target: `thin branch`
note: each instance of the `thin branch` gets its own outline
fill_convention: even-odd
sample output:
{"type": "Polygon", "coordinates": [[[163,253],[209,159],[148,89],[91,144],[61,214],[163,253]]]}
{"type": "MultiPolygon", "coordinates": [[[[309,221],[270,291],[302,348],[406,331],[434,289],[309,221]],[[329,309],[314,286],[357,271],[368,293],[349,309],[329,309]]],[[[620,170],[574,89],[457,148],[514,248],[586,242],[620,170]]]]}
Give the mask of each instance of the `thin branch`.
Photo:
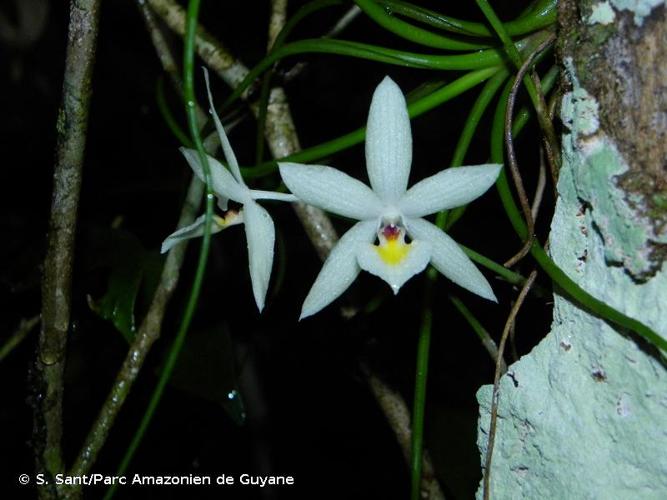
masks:
{"type": "MultiPolygon", "coordinates": [[[[502,369],[501,363],[497,361],[495,371],[492,398],[491,417],[490,422],[485,461],[483,482],[484,500],[489,500],[490,496],[490,484],[492,457],[497,425],[497,413],[498,405],[499,385],[502,369]]],[[[522,288],[516,302],[513,306],[504,327],[499,346],[499,360],[502,359],[505,347],[510,330],[515,321],[517,315],[537,275],[537,271],[532,271],[522,288]]]]}
{"type": "MultiPolygon", "coordinates": [[[[269,147],[274,158],[280,158],[299,152],[301,148],[292,117],[289,104],[283,87],[273,87],[270,92],[267,110],[265,134],[269,147]]],[[[295,211],[321,259],[325,259],[328,255],[337,241],[338,237],[329,217],[321,209],[299,202],[292,205],[295,211]]],[[[272,11],[270,23],[270,41],[272,32],[275,36],[282,29],[281,20],[284,24],[286,3],[284,0],[273,0],[272,5],[272,11]]]]}
{"type": "MultiPolygon", "coordinates": [[[[548,112],[549,120],[553,122],[557,107],[560,103],[562,96],[561,88],[557,88],[550,98],[548,105],[548,112]]],[[[552,185],[554,198],[557,198],[558,194],[557,189],[559,173],[559,164],[556,163],[556,159],[551,156],[548,156],[549,164],[552,180],[552,185]]]]}
{"type": "MultiPolygon", "coordinates": [[[[175,90],[182,96],[183,90],[183,86],[180,69],[158,24],[150,7],[146,4],[146,0],[135,0],[138,8],[142,15],[153,44],[164,71],[167,73],[175,90]]],[[[200,123],[204,123],[208,117],[197,103],[196,105],[197,116],[200,123]]],[[[217,144],[217,134],[213,133],[211,138],[216,138],[214,142],[217,144]]],[[[210,140],[206,142],[206,146],[213,146],[210,140]]]]}
{"type": "Polygon", "coordinates": [[[537,218],[542,201],[546,185],[546,167],[544,159],[544,151],[541,147],[540,154],[540,160],[537,184],[531,207],[531,215],[534,222],[537,218]]]}
{"type": "MultiPolygon", "coordinates": [[[[70,302],[74,247],[91,92],[91,82],[98,28],[100,0],[79,0],[71,2],[61,108],[58,115],[56,157],[47,249],[42,280],[42,320],[35,366],[37,380],[33,438],[35,444],[37,472],[49,476],[64,471],[61,446],[63,381],[66,352],[66,343],[70,320],[70,302]]],[[[53,480],[37,489],[41,498],[53,498],[58,496],[53,480]]]]}
{"type": "MultiPolygon", "coordinates": [[[[347,28],[359,15],[362,11],[356,4],[348,10],[322,38],[334,38],[347,28]]],[[[293,67],[285,71],[283,77],[283,82],[287,83],[291,81],[295,78],[307,67],[308,63],[304,61],[301,61],[296,63],[293,67]]]]}
{"type": "Polygon", "coordinates": [[[0,348],[0,362],[14,349],[21,343],[40,321],[40,315],[36,315],[28,319],[23,318],[14,332],[5,342],[0,348]]]}
{"type": "MultiPolygon", "coordinates": [[[[516,322],[514,322],[510,328],[509,336],[510,346],[512,353],[512,357],[514,361],[517,361],[519,358],[518,352],[516,344],[516,322]]],[[[504,369],[503,374],[505,373],[506,369],[504,369]]]]}
{"type": "MultiPolygon", "coordinates": [[[[231,53],[225,46],[200,26],[196,39],[196,47],[197,53],[230,87],[235,88],[240,84],[248,73],[248,69],[237,59],[231,53]]],[[[185,33],[186,12],[180,5],[173,0],[147,0],[152,9],[158,14],[172,31],[183,37],[185,33]]]]}
{"type": "MultiPolygon", "coordinates": [[[[410,412],[402,396],[388,386],[376,375],[372,373],[368,367],[362,364],[361,368],[366,378],[369,387],[395,435],[398,443],[403,453],[406,464],[410,466],[410,455],[412,436],[411,427],[410,412]]],[[[444,500],[444,495],[437,480],[432,462],[429,453],[424,449],[423,456],[421,492],[428,492],[427,498],[431,500],[444,500]]]]}
{"type": "Polygon", "coordinates": [[[355,5],[348,9],[348,10],[336,23],[324,36],[324,38],[331,38],[335,37],[347,28],[359,15],[362,11],[359,6],[355,5]]]}
{"type": "MultiPolygon", "coordinates": [[[[534,220],[532,214],[531,209],[517,162],[513,144],[512,129],[513,114],[516,97],[520,85],[525,75],[532,65],[536,57],[544,50],[553,43],[554,37],[553,35],[546,39],[534,52],[533,51],[520,68],[516,76],[508,97],[505,119],[505,141],[509,166],[527,227],[527,238],[519,252],[511,258],[505,263],[505,267],[511,267],[524,257],[529,252],[533,242],[534,236],[534,220]]],[[[543,97],[539,91],[540,102],[543,102],[543,97]]]]}
{"type": "Polygon", "coordinates": [[[277,37],[285,25],[287,18],[287,0],[271,0],[271,13],[269,21],[267,52],[271,50],[277,37]]]}
{"type": "Polygon", "coordinates": [[[135,0],[138,8],[143,17],[152,42],[164,71],[168,74],[174,87],[182,94],[182,82],[180,76],[180,71],[177,63],[168,45],[150,7],[147,5],[145,0],[135,0]]]}
{"type": "Polygon", "coordinates": [[[544,149],[546,153],[554,186],[556,185],[559,173],[561,162],[560,151],[553,127],[553,108],[549,107],[546,102],[539,77],[534,70],[531,74],[532,80],[537,92],[539,107],[539,111],[546,114],[540,122],[541,125],[545,123],[549,125],[542,127],[542,137],[544,149]]]}

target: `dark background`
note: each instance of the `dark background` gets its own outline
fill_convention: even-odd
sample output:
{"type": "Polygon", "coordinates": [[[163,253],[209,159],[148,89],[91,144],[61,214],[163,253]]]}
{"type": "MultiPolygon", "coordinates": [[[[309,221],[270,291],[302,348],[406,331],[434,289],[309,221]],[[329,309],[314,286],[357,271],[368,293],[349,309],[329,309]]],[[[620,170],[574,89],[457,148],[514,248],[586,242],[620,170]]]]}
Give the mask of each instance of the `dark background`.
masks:
{"type": "MultiPolygon", "coordinates": [[[[391,430],[368,389],[360,365],[365,363],[411,403],[417,338],[423,297],[424,275],[413,278],[395,298],[382,281],[363,273],[343,298],[314,317],[297,323],[299,308],[321,265],[289,206],[267,203],[279,233],[277,254],[286,256],[283,268],[276,264],[264,314],[257,315],[248,277],[245,242],[239,227],[213,237],[209,266],[199,306],[180,364],[127,474],[281,474],[294,476],[297,486],[266,490],[255,488],[124,488],[117,498],[167,498],[219,496],[239,498],[407,498],[410,474],[391,430]],[[248,419],[240,426],[224,396],[235,387],[241,393],[248,419]],[[340,306],[361,307],[379,297],[383,301],[375,311],[344,321],[340,306]]],[[[98,300],[107,290],[112,255],[125,255],[127,240],[150,262],[145,275],[148,286],[160,262],[158,252],[161,241],[174,230],[190,172],[157,108],[154,89],[162,71],[135,3],[129,0],[103,1],[78,230],[65,400],[64,451],[70,465],[125,356],[127,343],[111,324],[91,311],[86,296],[98,300]]],[[[2,337],[9,335],[22,319],[40,312],[39,283],[49,211],[57,110],[60,98],[68,13],[64,2],[51,2],[46,24],[38,39],[21,45],[6,39],[0,45],[0,136],[2,207],[0,215],[0,293],[2,337]]],[[[497,339],[516,292],[484,270],[501,302],[497,306],[438,279],[433,302],[434,323],[427,405],[427,441],[447,498],[472,498],[481,476],[476,440],[478,387],[493,380],[493,364],[477,338],[448,300],[447,293],[458,294],[497,339]]],[[[453,79],[457,74],[405,69],[335,56],[311,56],[306,69],[286,86],[301,143],[306,148],[364,125],[373,89],[387,73],[407,92],[430,78],[453,79]]],[[[0,443],[1,492],[17,496],[17,474],[33,470],[29,371],[37,337],[35,332],[0,364],[0,443]]],[[[113,474],[141,417],[179,323],[194,272],[199,241],[190,246],[178,289],[168,309],[161,340],[156,343],[93,471],[113,474]]],[[[265,54],[268,1],[218,2],[204,1],[200,21],[250,67],[265,54]]],[[[413,121],[414,149],[412,183],[447,166],[476,90],[413,121]]],[[[520,247],[506,219],[494,190],[473,204],[451,233],[455,239],[502,263],[520,247]]],[[[519,353],[527,352],[548,328],[550,304],[530,298],[517,324],[519,353]]],[[[362,15],[340,37],[420,52],[433,52],[387,34],[362,15]]],[[[254,163],[255,121],[248,117],[230,135],[241,164],[254,163]]],[[[292,39],[318,36],[332,26],[344,9],[334,7],[312,17],[295,32],[292,39]]],[[[327,163],[365,180],[363,144],[330,158],[327,163]]],[[[488,155],[488,123],[483,123],[465,163],[485,163],[488,155]]],[[[449,4],[447,14],[477,20],[482,16],[471,6],[449,4]]],[[[519,144],[528,162],[536,163],[536,142],[529,132],[519,144]]],[[[230,91],[214,77],[214,95],[221,103],[230,91]]],[[[179,119],[183,119],[177,96],[168,88],[169,103],[179,119]]],[[[2,0],[0,10],[11,19],[15,14],[14,2],[2,0]]],[[[137,306],[137,325],[147,303],[141,294],[137,306]]],[[[104,488],[88,489],[87,498],[100,498],[104,488]]],[[[169,37],[180,61],[182,44],[169,37]]],[[[516,8],[504,1],[505,15],[509,19],[516,8]]],[[[289,59],[279,67],[287,71],[297,60],[289,59]]],[[[341,233],[350,223],[334,220],[341,233]]],[[[24,488],[21,494],[34,497],[34,489],[24,488]]],[[[303,2],[290,2],[292,12],[303,2]]],[[[441,2],[423,2],[437,9],[441,2]]]]}

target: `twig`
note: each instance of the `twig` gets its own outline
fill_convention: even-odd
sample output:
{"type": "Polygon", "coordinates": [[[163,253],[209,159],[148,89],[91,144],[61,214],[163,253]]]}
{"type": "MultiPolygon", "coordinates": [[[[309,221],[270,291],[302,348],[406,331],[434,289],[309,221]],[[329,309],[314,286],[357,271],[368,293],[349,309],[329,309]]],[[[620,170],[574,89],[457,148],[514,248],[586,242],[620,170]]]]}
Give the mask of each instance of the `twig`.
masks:
{"type": "Polygon", "coordinates": [[[545,102],[545,98],[542,91],[541,82],[537,73],[534,71],[530,74],[537,92],[539,107],[538,112],[543,112],[546,116],[539,122],[541,125],[548,124],[546,127],[542,125],[542,136],[544,148],[546,153],[554,187],[557,181],[561,163],[560,152],[554,130],[553,123],[553,109],[545,102]]]}
{"type": "Polygon", "coordinates": [[[541,147],[540,154],[540,160],[537,184],[531,207],[531,215],[534,223],[537,218],[542,201],[546,185],[546,168],[544,160],[544,151],[541,147]]]}
{"type": "Polygon", "coordinates": [[[146,0],[135,0],[138,8],[143,17],[152,42],[164,71],[168,74],[174,87],[182,94],[182,83],[178,66],[164,37],[161,30],[156,21],[153,13],[150,7],[146,4],[146,0]]]}
{"type": "MultiPolygon", "coordinates": [[[[270,92],[267,110],[265,134],[269,147],[274,158],[281,158],[295,153],[301,150],[300,145],[285,92],[282,87],[273,87],[270,92]]],[[[338,237],[329,217],[321,209],[298,202],[293,205],[295,211],[320,257],[325,259],[337,241],[338,237]]],[[[287,4],[282,0],[273,0],[272,5],[272,12],[270,24],[270,33],[277,34],[282,28],[279,23],[285,19],[284,10],[287,4]]]]}
{"type": "MultiPolygon", "coordinates": [[[[497,421],[497,413],[499,389],[499,384],[501,373],[501,363],[497,361],[495,371],[492,398],[491,415],[485,461],[484,479],[483,480],[484,500],[489,500],[490,496],[490,484],[492,457],[496,431],[497,421]]],[[[532,271],[522,288],[516,302],[513,306],[504,327],[499,346],[499,360],[502,358],[509,332],[524,301],[537,275],[537,271],[532,271]]]]}
{"type": "Polygon", "coordinates": [[[336,23],[325,35],[324,38],[333,38],[339,34],[349,26],[353,20],[357,18],[362,11],[360,7],[355,5],[348,9],[348,10],[336,23]]]}
{"type": "MultiPolygon", "coordinates": [[[[398,443],[403,453],[406,464],[410,465],[410,452],[412,439],[410,413],[404,400],[400,394],[389,387],[366,366],[362,364],[361,367],[372,393],[385,416],[396,437],[398,443]]],[[[422,482],[421,487],[422,492],[428,492],[428,498],[432,500],[444,499],[444,495],[437,480],[430,456],[425,449],[423,456],[422,482]]]]}
{"type": "MultiPolygon", "coordinates": [[[[510,346],[512,354],[512,359],[516,362],[519,358],[518,352],[516,344],[516,322],[514,322],[510,328],[509,338],[510,342],[510,346]]],[[[503,373],[507,372],[504,368],[503,373]]]]}
{"type": "MultiPolygon", "coordinates": [[[[362,11],[356,4],[350,8],[322,38],[332,38],[336,36],[346,29],[358,16],[362,11]]],[[[287,83],[291,81],[295,78],[308,66],[308,62],[300,61],[292,67],[284,72],[283,77],[283,82],[287,83]]]]}
{"type": "Polygon", "coordinates": [[[271,50],[277,37],[285,25],[287,18],[287,0],[271,0],[271,13],[269,21],[267,48],[267,52],[271,50]]]}
{"type": "Polygon", "coordinates": [[[20,344],[40,321],[40,315],[36,315],[28,319],[23,318],[20,322],[19,325],[15,331],[5,342],[0,348],[0,362],[15,348],[20,344]]]}
{"type": "MultiPolygon", "coordinates": [[[[513,144],[512,130],[513,112],[518,89],[527,71],[530,69],[535,58],[553,42],[554,37],[553,35],[548,38],[533,52],[529,56],[520,68],[516,76],[508,97],[505,119],[505,141],[510,169],[527,227],[527,232],[528,236],[519,252],[509,259],[504,265],[506,267],[511,267],[524,257],[529,252],[533,242],[534,234],[534,221],[517,162],[513,144]]],[[[543,96],[539,93],[541,102],[543,102],[543,96]]]]}
{"type": "MultiPolygon", "coordinates": [[[[548,112],[549,120],[553,122],[557,107],[560,102],[562,97],[562,93],[560,88],[557,88],[556,90],[550,98],[548,105],[548,112]]],[[[552,185],[554,198],[558,197],[557,184],[558,184],[559,170],[558,164],[556,164],[555,159],[548,156],[550,169],[552,180],[552,185]]]]}
{"type": "MultiPolygon", "coordinates": [[[[248,69],[239,60],[232,56],[229,50],[225,47],[200,25],[196,39],[196,49],[198,54],[232,89],[238,86],[248,73],[248,69]]],[[[185,26],[186,14],[184,9],[173,0],[146,0],[154,11],[160,16],[170,29],[182,37],[185,33],[185,26]]]]}
{"type": "MultiPolygon", "coordinates": [[[[42,281],[42,321],[35,366],[35,372],[37,383],[33,437],[36,453],[36,468],[38,473],[45,473],[47,478],[64,469],[61,449],[63,380],[66,352],[66,344],[70,318],[70,301],[74,246],[91,91],[91,82],[98,28],[100,0],[79,0],[71,2],[62,101],[57,124],[56,158],[47,250],[42,281]]],[[[53,480],[37,489],[41,498],[54,498],[57,494],[53,480]]]]}
{"type": "MultiPolygon", "coordinates": [[[[183,92],[183,84],[181,79],[179,67],[160,28],[157,23],[150,7],[146,4],[146,0],[135,0],[138,7],[143,17],[152,42],[164,71],[167,73],[171,81],[172,85],[180,96],[183,92]]],[[[197,103],[195,103],[199,122],[203,123],[207,120],[208,116],[197,103]]],[[[206,146],[214,146],[209,139],[206,146]]],[[[218,134],[214,133],[210,135],[216,139],[218,134]]],[[[217,138],[214,142],[217,144],[217,138]]]]}

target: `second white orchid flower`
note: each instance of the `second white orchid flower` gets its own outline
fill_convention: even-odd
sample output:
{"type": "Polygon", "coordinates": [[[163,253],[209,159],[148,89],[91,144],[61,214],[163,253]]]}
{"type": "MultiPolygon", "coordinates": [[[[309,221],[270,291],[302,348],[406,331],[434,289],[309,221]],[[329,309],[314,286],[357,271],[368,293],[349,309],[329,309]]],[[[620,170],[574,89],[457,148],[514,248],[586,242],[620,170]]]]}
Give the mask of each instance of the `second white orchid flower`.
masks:
{"type": "Polygon", "coordinates": [[[400,88],[387,76],[375,90],[370,108],[366,133],[366,158],[368,174],[372,188],[340,171],[327,166],[279,163],[280,172],[285,184],[302,201],[333,213],[360,221],[344,234],[330,254],[303,304],[301,318],[315,314],[343,293],[363,269],[385,280],[396,294],[409,278],[425,269],[429,262],[442,274],[458,285],[489,300],[496,301],[491,286],[454,240],[436,226],[421,217],[466,204],[483,194],[495,182],[502,165],[493,164],[446,169],[407,188],[412,158],[412,137],[405,99],[400,88]],[[407,235],[412,242],[404,241],[407,235]]]}
{"type": "MultiPolygon", "coordinates": [[[[275,236],[274,223],[267,211],[254,200],[268,199],[294,202],[297,198],[288,194],[250,189],[243,180],[237,160],[213,104],[207,71],[205,77],[209,103],[225,158],[232,172],[213,157],[207,154],[213,190],[217,197],[219,207],[227,211],[224,217],[214,216],[211,232],[216,233],[232,225],[244,223],[248,250],[249,268],[254,298],[260,313],[264,306],[273,263],[275,236]],[[239,211],[227,210],[228,199],[241,204],[243,208],[239,211]]],[[[161,252],[166,252],[180,241],[204,235],[205,216],[201,215],[192,225],[181,228],[166,238],[162,245],[161,252]]],[[[181,147],[181,152],[196,175],[204,181],[204,173],[196,150],[181,147]]]]}

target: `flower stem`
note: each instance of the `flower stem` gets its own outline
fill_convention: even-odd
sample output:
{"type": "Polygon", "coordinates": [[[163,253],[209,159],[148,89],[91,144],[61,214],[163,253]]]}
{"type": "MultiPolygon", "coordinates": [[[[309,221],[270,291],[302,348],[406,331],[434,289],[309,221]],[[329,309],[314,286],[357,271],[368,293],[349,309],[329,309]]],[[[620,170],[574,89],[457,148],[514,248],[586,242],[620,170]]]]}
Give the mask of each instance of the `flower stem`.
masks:
{"type": "Polygon", "coordinates": [[[415,379],[414,399],[412,417],[411,477],[411,500],[419,500],[421,490],[424,422],[428,368],[432,323],[431,299],[433,286],[433,280],[427,278],[425,286],[424,308],[422,314],[422,318],[417,347],[417,355],[415,379]]]}

